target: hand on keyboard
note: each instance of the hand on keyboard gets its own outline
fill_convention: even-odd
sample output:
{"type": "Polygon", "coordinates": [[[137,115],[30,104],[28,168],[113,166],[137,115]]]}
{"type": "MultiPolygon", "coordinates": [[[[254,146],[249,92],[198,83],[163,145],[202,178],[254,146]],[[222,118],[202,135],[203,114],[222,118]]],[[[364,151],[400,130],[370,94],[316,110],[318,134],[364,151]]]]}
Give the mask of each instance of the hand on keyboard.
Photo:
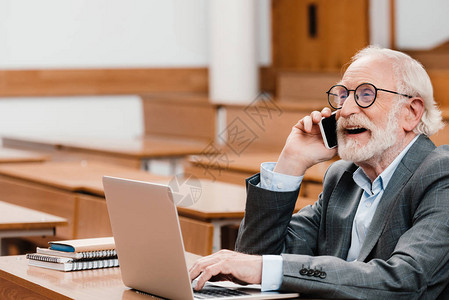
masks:
{"type": "Polygon", "coordinates": [[[262,268],[262,256],[252,255],[245,254],[227,250],[221,250],[221,251],[200,259],[196,261],[189,271],[191,280],[198,279],[195,290],[201,290],[207,281],[221,281],[225,280],[232,281],[239,284],[261,284],[262,268]]]}

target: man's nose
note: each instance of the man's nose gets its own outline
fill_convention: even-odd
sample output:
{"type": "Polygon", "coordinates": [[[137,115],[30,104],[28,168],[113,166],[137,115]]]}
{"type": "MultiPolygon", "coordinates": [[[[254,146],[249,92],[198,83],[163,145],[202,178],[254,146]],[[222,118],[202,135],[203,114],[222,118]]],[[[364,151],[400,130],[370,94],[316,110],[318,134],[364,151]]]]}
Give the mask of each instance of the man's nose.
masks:
{"type": "Polygon", "coordinates": [[[354,92],[350,92],[348,96],[344,102],[342,107],[340,110],[340,116],[345,117],[345,118],[348,117],[353,114],[360,112],[361,109],[357,104],[354,97],[356,97],[355,96],[354,92]]]}

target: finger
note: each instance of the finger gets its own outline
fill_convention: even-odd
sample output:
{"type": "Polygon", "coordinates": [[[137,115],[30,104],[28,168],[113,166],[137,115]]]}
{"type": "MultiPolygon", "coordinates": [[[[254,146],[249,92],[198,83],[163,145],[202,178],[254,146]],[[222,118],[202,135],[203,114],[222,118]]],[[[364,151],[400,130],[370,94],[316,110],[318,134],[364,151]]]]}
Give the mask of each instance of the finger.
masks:
{"type": "Polygon", "coordinates": [[[311,116],[307,116],[303,118],[303,130],[306,132],[310,132],[312,128],[312,120],[311,116]]]}
{"type": "Polygon", "coordinates": [[[189,276],[191,281],[192,281],[196,278],[198,277],[201,272],[200,269],[196,263],[195,264],[195,265],[190,268],[189,271],[189,276]]]}
{"type": "Polygon", "coordinates": [[[219,260],[215,257],[215,253],[214,255],[207,256],[200,259],[195,262],[189,270],[190,281],[191,280],[192,281],[200,275],[206,267],[217,262],[219,260]]]}
{"type": "Polygon", "coordinates": [[[323,117],[321,113],[322,112],[314,111],[311,114],[312,121],[314,124],[318,124],[322,118],[323,117]]]}
{"type": "Polygon", "coordinates": [[[210,280],[213,276],[216,276],[222,272],[222,270],[223,264],[220,262],[206,267],[198,278],[195,290],[199,290],[203,288],[206,282],[210,280]]]}
{"type": "Polygon", "coordinates": [[[201,274],[204,270],[206,268],[211,265],[215,264],[224,259],[228,257],[236,255],[236,252],[224,249],[217,252],[208,256],[198,259],[192,266],[189,270],[189,273],[191,281],[192,281],[201,274]]]}
{"type": "Polygon", "coordinates": [[[322,116],[325,117],[329,117],[332,113],[331,109],[329,107],[325,107],[321,112],[322,116]]]}
{"type": "Polygon", "coordinates": [[[304,131],[304,119],[302,119],[298,121],[294,126],[296,128],[302,131],[304,131]]]}

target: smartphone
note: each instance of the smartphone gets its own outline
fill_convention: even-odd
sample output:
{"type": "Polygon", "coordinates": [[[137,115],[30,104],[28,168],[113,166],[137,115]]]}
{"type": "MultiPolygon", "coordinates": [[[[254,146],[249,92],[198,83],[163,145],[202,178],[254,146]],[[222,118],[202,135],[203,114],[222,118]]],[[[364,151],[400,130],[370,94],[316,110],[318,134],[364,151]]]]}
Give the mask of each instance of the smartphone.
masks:
{"type": "Polygon", "coordinates": [[[336,112],[333,112],[331,116],[327,118],[321,118],[323,119],[319,122],[319,126],[324,143],[326,147],[326,148],[331,149],[336,147],[337,145],[337,135],[336,130],[337,126],[336,119],[336,112]]]}

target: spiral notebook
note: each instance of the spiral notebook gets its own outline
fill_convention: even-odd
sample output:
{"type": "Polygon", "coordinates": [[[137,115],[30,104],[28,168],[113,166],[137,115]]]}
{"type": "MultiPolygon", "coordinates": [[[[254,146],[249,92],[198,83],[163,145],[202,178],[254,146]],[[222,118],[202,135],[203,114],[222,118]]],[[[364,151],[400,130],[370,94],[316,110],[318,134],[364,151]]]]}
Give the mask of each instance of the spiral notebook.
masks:
{"type": "MultiPolygon", "coordinates": [[[[204,295],[200,296],[194,295],[189,276],[177,211],[173,201],[172,193],[169,186],[104,176],[103,182],[107,206],[120,264],[122,279],[125,285],[137,290],[168,299],[204,299],[204,295]]],[[[222,299],[269,299],[296,298],[300,294],[294,293],[261,292],[259,288],[240,287],[225,290],[218,286],[207,283],[204,291],[223,293],[229,292],[228,296],[217,296],[213,298],[222,299]]]]}
{"type": "Polygon", "coordinates": [[[33,254],[27,255],[28,261],[28,265],[33,266],[41,267],[55,270],[64,271],[71,271],[84,270],[104,268],[115,267],[119,266],[119,262],[117,258],[105,259],[98,260],[66,261],[71,259],[69,258],[60,258],[56,260],[55,259],[51,259],[47,261],[38,260],[33,258],[33,254]]]}
{"type": "Polygon", "coordinates": [[[36,249],[36,253],[45,255],[49,255],[61,257],[65,257],[75,259],[87,259],[104,258],[115,257],[117,254],[115,249],[102,250],[92,251],[70,252],[55,250],[53,250],[49,248],[45,248],[37,247],[36,249]]]}

